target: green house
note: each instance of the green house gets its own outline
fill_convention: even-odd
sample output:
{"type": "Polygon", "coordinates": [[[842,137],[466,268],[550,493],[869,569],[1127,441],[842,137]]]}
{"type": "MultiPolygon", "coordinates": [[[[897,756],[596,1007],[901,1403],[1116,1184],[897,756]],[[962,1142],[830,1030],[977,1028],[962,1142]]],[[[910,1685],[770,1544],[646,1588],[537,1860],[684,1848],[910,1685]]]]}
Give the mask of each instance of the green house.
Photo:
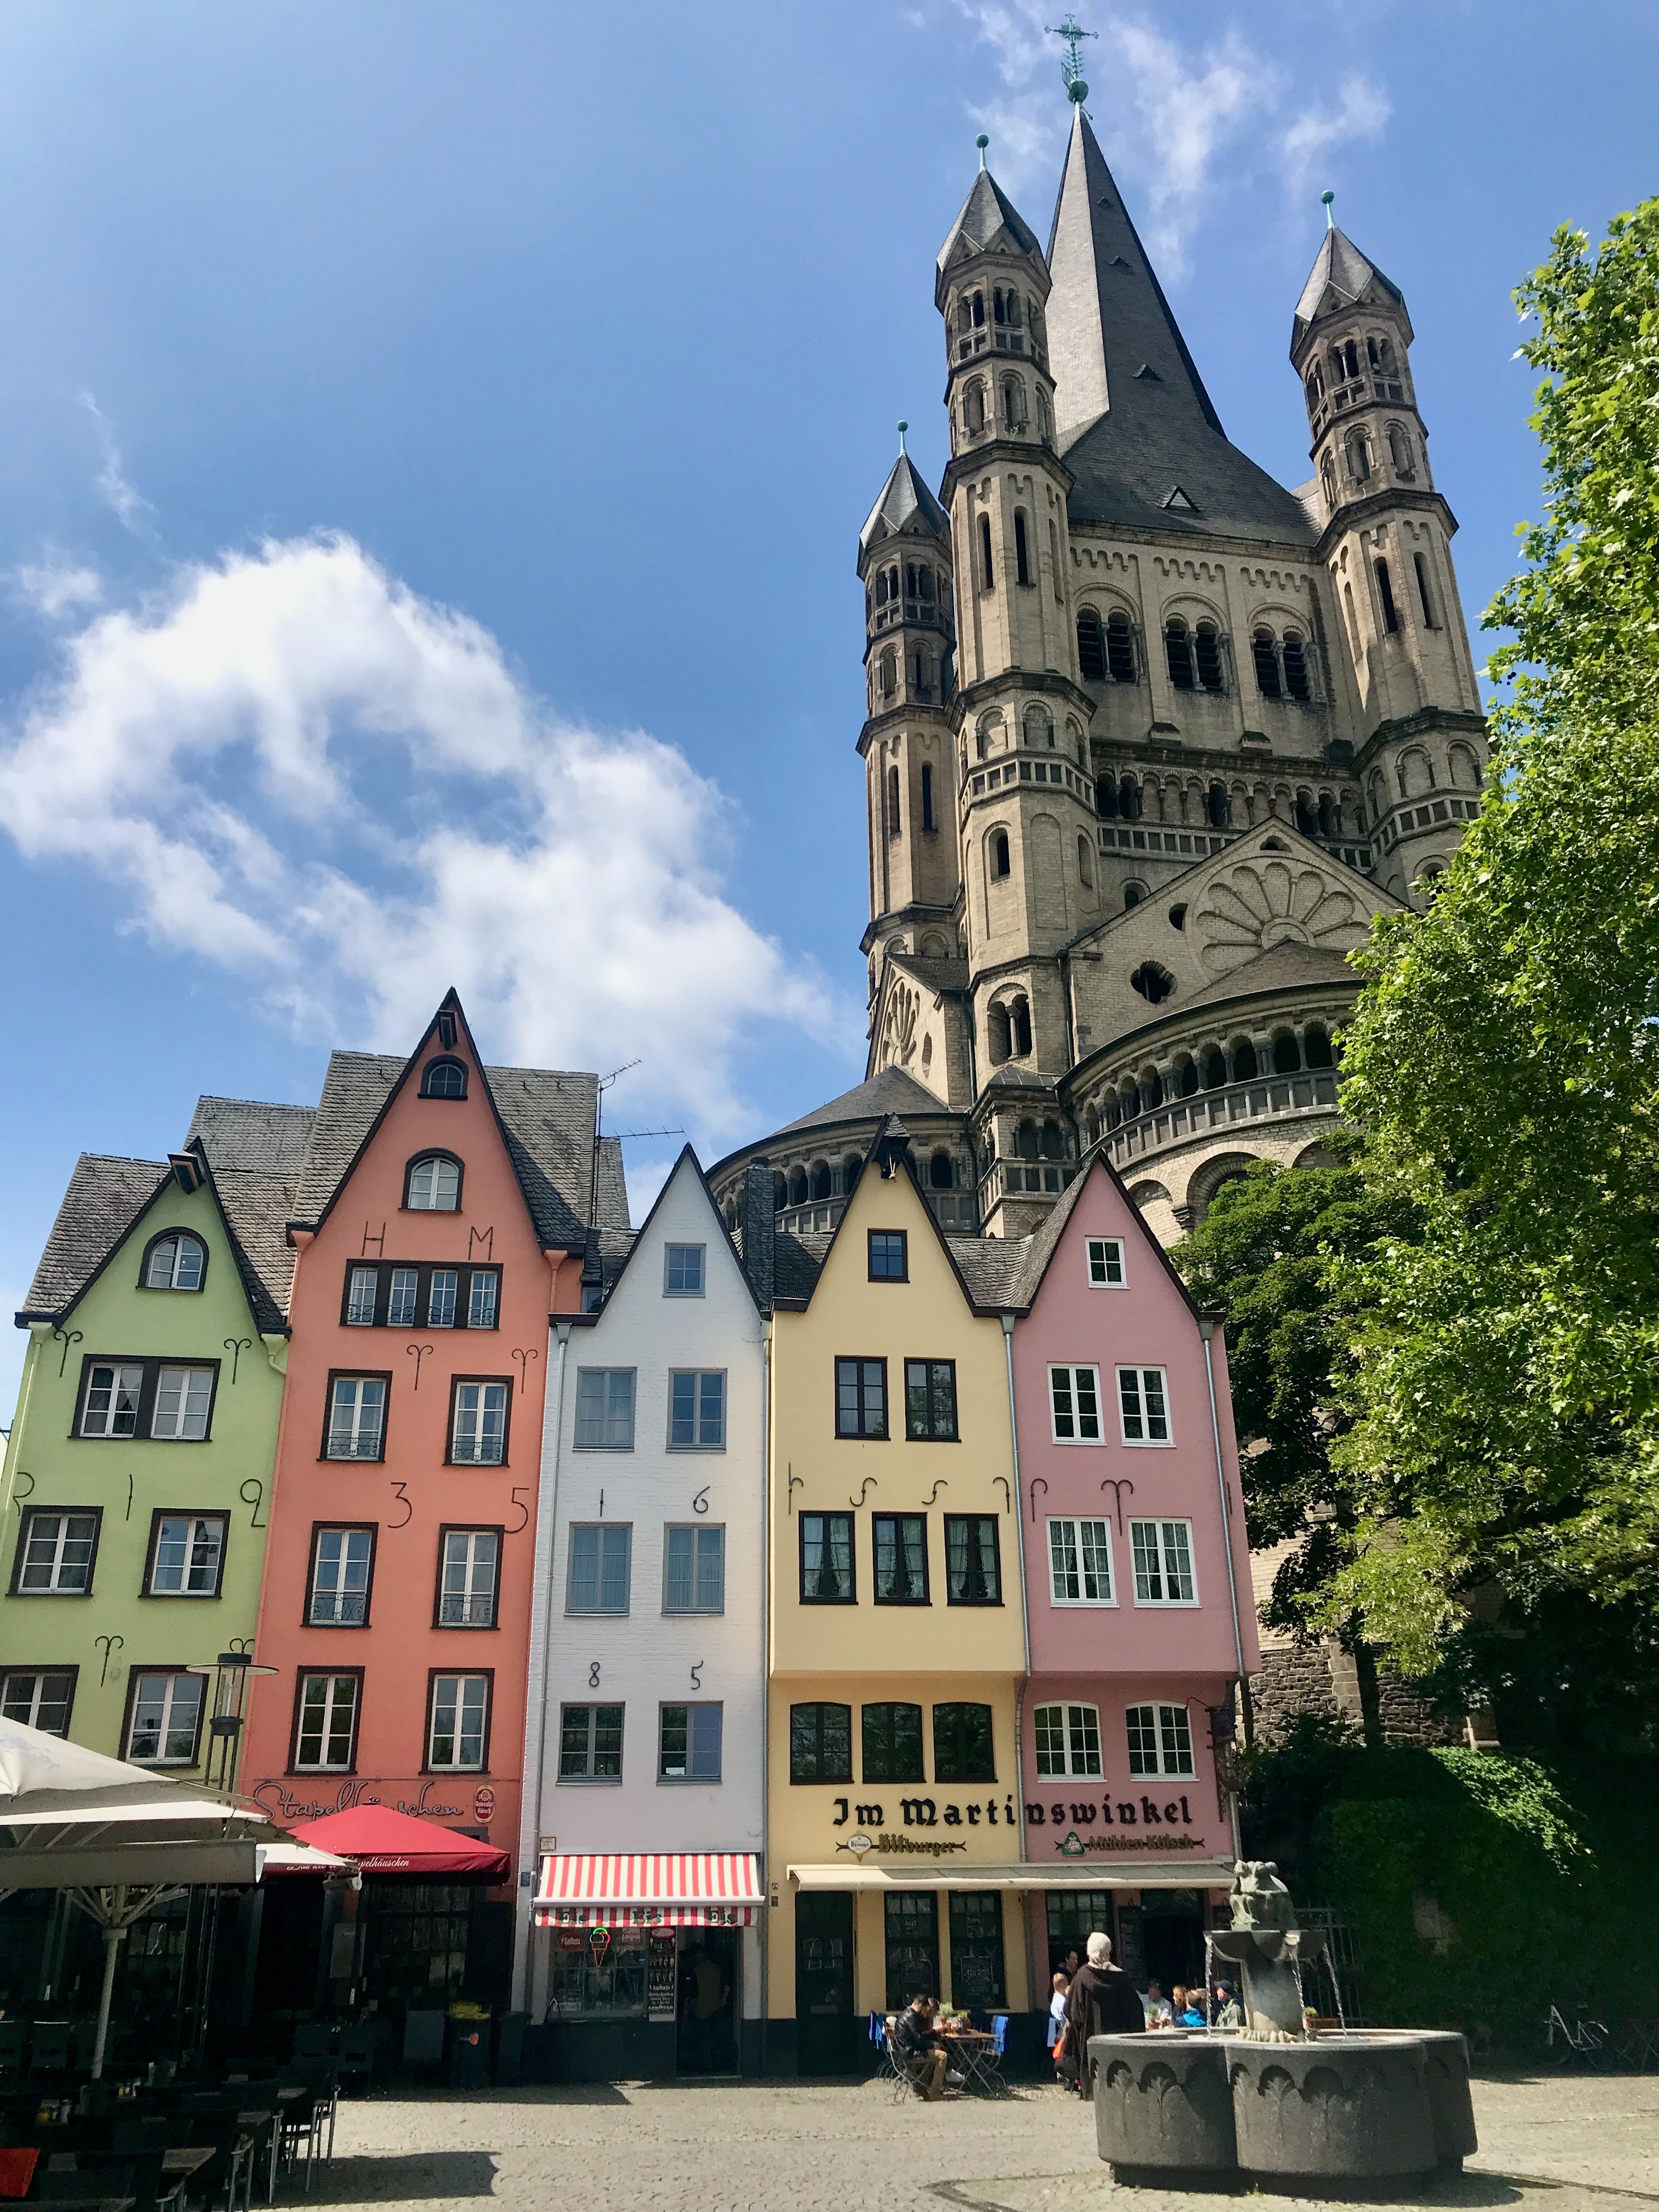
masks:
{"type": "Polygon", "coordinates": [[[185,1772],[206,1762],[218,1655],[253,1647],[287,1348],[285,1308],[293,1262],[285,1232],[312,1116],[307,1109],[203,1099],[184,1150],[163,1162],[81,1156],[18,1322],[31,1334],[3,1476],[3,1596],[0,1596],[0,1706],[5,1716],[138,1763],[185,1772]]]}

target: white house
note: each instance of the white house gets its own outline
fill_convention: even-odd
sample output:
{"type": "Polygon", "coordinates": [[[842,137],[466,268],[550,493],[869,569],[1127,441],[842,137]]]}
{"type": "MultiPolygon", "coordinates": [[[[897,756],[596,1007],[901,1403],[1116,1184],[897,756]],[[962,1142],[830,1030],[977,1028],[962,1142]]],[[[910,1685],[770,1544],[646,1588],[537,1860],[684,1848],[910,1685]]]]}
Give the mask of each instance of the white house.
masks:
{"type": "MultiPolygon", "coordinates": [[[[537,1883],[521,1891],[517,1993],[532,2014],[531,2070],[556,2080],[758,2070],[763,1911],[765,1407],[769,1281],[757,1297],[689,1146],[625,1253],[590,1254],[587,1313],[556,1322],[541,1476],[526,1772],[526,1856],[537,1883]]],[[[770,1255],[770,1174],[757,1177],[755,1258],[770,1255]]]]}

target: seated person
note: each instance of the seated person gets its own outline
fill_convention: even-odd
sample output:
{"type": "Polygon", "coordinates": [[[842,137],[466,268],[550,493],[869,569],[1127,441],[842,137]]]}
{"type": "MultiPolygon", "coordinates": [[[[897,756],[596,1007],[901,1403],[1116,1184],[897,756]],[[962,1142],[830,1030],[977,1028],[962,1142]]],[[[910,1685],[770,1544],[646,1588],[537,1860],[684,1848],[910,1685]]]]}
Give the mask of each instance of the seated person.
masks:
{"type": "Polygon", "coordinates": [[[1243,2027],[1244,2017],[1241,2003],[1227,1984],[1218,1984],[1216,1991],[1217,2009],[1215,2015],[1215,2026],[1224,2030],[1236,2030],[1243,2027]]]}
{"type": "Polygon", "coordinates": [[[1202,2028],[1207,2025],[1204,2007],[1205,1990],[1200,1987],[1190,1986],[1183,1992],[1176,1990],[1177,2000],[1184,1997],[1184,2002],[1177,2002],[1174,2007],[1174,2025],[1188,2028],[1202,2028]]]}
{"type": "Polygon", "coordinates": [[[918,2094],[931,2102],[944,2097],[947,2057],[945,2048],[933,2025],[935,2002],[930,1994],[919,1991],[899,2015],[894,2028],[894,2043],[901,2062],[918,2094]]]}
{"type": "Polygon", "coordinates": [[[1141,2000],[1147,2027],[1166,2027],[1170,2025],[1172,2014],[1170,2002],[1163,1995],[1160,1984],[1156,1978],[1152,1978],[1141,2000]]]}

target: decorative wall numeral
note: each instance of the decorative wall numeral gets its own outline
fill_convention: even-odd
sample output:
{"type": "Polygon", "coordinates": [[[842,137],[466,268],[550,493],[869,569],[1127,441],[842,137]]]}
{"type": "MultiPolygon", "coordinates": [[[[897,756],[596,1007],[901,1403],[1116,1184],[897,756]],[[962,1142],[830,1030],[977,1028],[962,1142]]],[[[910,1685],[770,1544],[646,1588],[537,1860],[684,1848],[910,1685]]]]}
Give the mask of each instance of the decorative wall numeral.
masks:
{"type": "Polygon", "coordinates": [[[405,1346],[406,1356],[415,1357],[416,1363],[414,1390],[418,1391],[420,1374],[424,1358],[431,1353],[434,1347],[431,1344],[419,1345],[412,1343],[405,1346]]]}
{"type": "Polygon", "coordinates": [[[389,1528],[397,1528],[407,1526],[412,1516],[412,1504],[406,1496],[406,1484],[401,1480],[393,1480],[392,1486],[396,1500],[404,1506],[403,1520],[388,1522],[389,1528]]]}
{"type": "Polygon", "coordinates": [[[257,1528],[263,1528],[268,1524],[258,1517],[264,1498],[264,1485],[259,1478],[249,1478],[241,1484],[239,1493],[242,1500],[249,1504],[252,1508],[250,1526],[257,1528]]]}
{"type": "Polygon", "coordinates": [[[698,1661],[690,1668],[690,1673],[691,1687],[695,1691],[700,1691],[702,1686],[701,1678],[705,1662],[698,1661]]]}
{"type": "Polygon", "coordinates": [[[94,1638],[94,1645],[103,1649],[103,1660],[100,1675],[100,1688],[107,1682],[110,1662],[113,1651],[124,1647],[125,1638],[118,1633],[100,1635],[94,1638]]]}
{"type": "Polygon", "coordinates": [[[232,1386],[235,1385],[237,1380],[240,1350],[252,1348],[252,1340],[249,1338],[228,1338],[223,1340],[223,1348],[232,1351],[233,1358],[232,1386]]]}
{"type": "Polygon", "coordinates": [[[599,1688],[600,1680],[600,1662],[596,1660],[591,1662],[588,1677],[588,1687],[592,1688],[599,1688]]]}
{"type": "Polygon", "coordinates": [[[60,1361],[60,1380],[64,1374],[69,1350],[72,1346],[83,1340],[82,1333],[78,1330],[65,1332],[60,1328],[54,1328],[52,1333],[53,1340],[61,1341],[64,1348],[60,1361]]]}
{"type": "Polygon", "coordinates": [[[527,1503],[528,1486],[514,1487],[511,1493],[512,1501],[518,1508],[520,1516],[517,1525],[507,1529],[505,1533],[511,1534],[520,1533],[527,1527],[530,1516],[527,1503]]]}
{"type": "Polygon", "coordinates": [[[13,1502],[21,1512],[23,1501],[34,1495],[35,1481],[32,1473],[20,1469],[16,1478],[17,1484],[27,1483],[27,1489],[14,1488],[13,1502]]]}
{"type": "Polygon", "coordinates": [[[692,1502],[692,1510],[696,1515],[706,1515],[708,1510],[708,1497],[709,1486],[704,1486],[696,1495],[692,1502]]]}

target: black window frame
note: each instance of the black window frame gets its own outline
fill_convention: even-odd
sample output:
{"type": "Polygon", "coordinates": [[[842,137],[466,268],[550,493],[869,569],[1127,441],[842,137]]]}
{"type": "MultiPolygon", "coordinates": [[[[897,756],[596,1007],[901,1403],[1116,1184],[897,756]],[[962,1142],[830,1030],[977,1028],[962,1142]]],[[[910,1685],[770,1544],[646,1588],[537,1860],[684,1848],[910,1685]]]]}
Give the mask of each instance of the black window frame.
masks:
{"type": "Polygon", "coordinates": [[[216,1358],[185,1355],[111,1354],[100,1352],[84,1355],[76,1393],[70,1437],[76,1443],[131,1445],[149,1442],[173,1445],[199,1446],[212,1442],[222,1361],[216,1358]],[[153,1431],[160,1372],[164,1367],[209,1370],[212,1376],[205,1429],[202,1437],[157,1437],[153,1431]],[[142,1367],[143,1374],[133,1433],[130,1436],[87,1434],[83,1428],[92,1370],[100,1365],[142,1367]]]}
{"type": "Polygon", "coordinates": [[[852,1511],[828,1511],[804,1510],[799,1514],[799,1601],[805,1605],[854,1605],[857,1601],[856,1516],[852,1511]],[[844,1596],[830,1597],[807,1594],[806,1526],[809,1520],[844,1522],[847,1528],[848,1559],[848,1589],[844,1596]]]}
{"type": "Polygon", "coordinates": [[[852,1707],[835,1700],[808,1700],[789,1706],[789,1778],[792,1785],[811,1786],[854,1781],[852,1741],[852,1707]],[[832,1713],[845,1716],[846,1755],[844,1770],[826,1768],[824,1715],[832,1713]],[[797,1715],[814,1715],[811,1725],[815,1740],[814,1758],[817,1771],[808,1773],[799,1771],[797,1715]]]}
{"type": "Polygon", "coordinates": [[[355,1776],[357,1771],[367,1667],[361,1665],[301,1663],[296,1669],[287,1769],[289,1775],[355,1776]],[[310,1679],[347,1677],[356,1678],[349,1751],[345,1766],[301,1767],[297,1762],[305,1686],[310,1679]]]}
{"type": "Polygon", "coordinates": [[[956,1360],[906,1357],[903,1362],[904,1377],[905,1440],[924,1442],[960,1442],[956,1360]],[[934,1402],[937,1370],[948,1371],[950,1400],[950,1427],[947,1433],[933,1426],[920,1430],[912,1425],[912,1369],[925,1370],[924,1389],[927,1401],[930,1420],[937,1420],[934,1402]]]}
{"type": "Polygon", "coordinates": [[[496,1279],[495,1319],[485,1326],[474,1325],[467,1319],[459,1319],[444,1328],[446,1334],[488,1334],[500,1329],[501,1264],[496,1262],[478,1264],[408,1260],[371,1260],[360,1257],[347,1261],[343,1272],[339,1325],[354,1330],[391,1328],[406,1333],[440,1325],[418,1317],[429,1312],[432,1276],[436,1271],[457,1275],[456,1311],[459,1316],[470,1314],[473,1278],[479,1275],[493,1275],[496,1279]],[[410,1271],[416,1273],[416,1322],[395,1323],[388,1319],[392,1273],[410,1271]],[[372,1268],[377,1275],[373,1320],[366,1322],[349,1320],[353,1279],[358,1273],[372,1268]]]}
{"type": "Polygon", "coordinates": [[[893,1607],[926,1607],[931,1603],[927,1516],[925,1512],[902,1511],[872,1512],[872,1603],[893,1607]],[[906,1596],[883,1595],[880,1571],[881,1523],[915,1524],[921,1530],[921,1588],[920,1595],[906,1596]]]}
{"type": "MultiPolygon", "coordinates": [[[[40,1732],[58,1736],[57,1740],[68,1741],[78,1685],[79,1667],[77,1663],[40,1662],[25,1662],[0,1665],[0,1714],[3,1713],[7,1686],[14,1677],[68,1676],[69,1691],[65,1706],[64,1727],[61,1735],[50,1729],[40,1732]]],[[[38,1723],[22,1723],[23,1725],[38,1726],[38,1723]]]]}
{"type": "Polygon", "coordinates": [[[22,1502],[8,1595],[27,1599],[69,1600],[89,1598],[94,1595],[104,1507],[94,1504],[60,1504],[31,1498],[22,1502]],[[88,1516],[94,1521],[92,1546],[88,1563],[86,1584],[84,1589],[28,1590],[21,1586],[27,1551],[28,1532],[35,1516],[44,1514],[88,1516]]]}
{"type": "Polygon", "coordinates": [[[378,1549],[379,1522],[350,1520],[342,1517],[313,1521],[302,1601],[301,1627],[310,1630],[356,1632],[370,1626],[378,1549]],[[354,1534],[367,1533],[369,1537],[368,1571],[363,1594],[364,1618],[361,1622],[315,1620],[312,1610],[315,1589],[316,1568],[320,1537],[325,1533],[354,1534]]]}
{"type": "Polygon", "coordinates": [[[884,1441],[890,1438],[890,1402],[888,1389],[886,1358],[864,1355],[835,1355],[835,1434],[838,1441],[884,1441]],[[842,1428],[841,1396],[843,1368],[853,1367],[859,1370],[854,1387],[858,1395],[858,1412],[860,1425],[853,1429],[842,1428]],[[862,1426],[867,1378],[865,1370],[878,1368],[881,1395],[881,1425],[878,1429],[862,1426]]]}
{"type": "Polygon", "coordinates": [[[148,1241],[143,1249],[137,1288],[160,1295],[200,1295],[205,1288],[211,1253],[207,1239],[194,1229],[179,1226],[159,1229],[148,1241]],[[203,1255],[202,1277],[193,1291],[181,1291],[174,1285],[151,1285],[147,1280],[153,1251],[157,1245],[170,1239],[176,1241],[185,1237],[201,1249],[203,1255]]]}
{"type": "Polygon", "coordinates": [[[935,1785],[995,1783],[995,1738],[994,1707],[971,1699],[936,1703],[932,1709],[932,1727],[935,1785]],[[988,1753],[986,1771],[974,1771],[973,1746],[969,1743],[967,1715],[983,1715],[983,1748],[988,1753]]]}
{"type": "Polygon", "coordinates": [[[450,1392],[444,1465],[478,1469],[509,1467],[514,1388],[514,1378],[498,1374],[457,1373],[450,1376],[450,1392]],[[495,1459],[458,1459],[454,1457],[455,1433],[459,1389],[465,1385],[500,1385],[505,1391],[501,1456],[495,1459]]]}
{"type": "Polygon", "coordinates": [[[862,1782],[925,1784],[925,1735],[922,1705],[906,1700],[882,1700],[863,1705],[860,1709],[860,1743],[862,1782]],[[896,1741],[896,1717],[901,1714],[915,1716],[915,1760],[908,1765],[901,1755],[896,1741]],[[886,1745],[876,1748],[872,1758],[871,1716],[886,1715],[886,1745]]]}
{"type": "Polygon", "coordinates": [[[331,1368],[326,1376],[322,1430],[318,1462],[342,1466],[384,1464],[392,1400],[392,1370],[379,1370],[366,1366],[331,1368]],[[342,1380],[361,1382],[370,1380],[384,1382],[386,1388],[378,1454],[372,1455],[332,1455],[328,1449],[336,1382],[342,1380]]]}
{"type": "Polygon", "coordinates": [[[140,1595],[146,1601],[202,1603],[217,1600],[222,1596],[232,1516],[227,1507],[164,1506],[153,1509],[150,1531],[147,1544],[140,1595]],[[222,1531],[215,1587],[210,1593],[158,1591],[152,1586],[161,1523],[167,1519],[211,1520],[220,1522],[222,1531]]]}
{"type": "Polygon", "coordinates": [[[1001,1569],[1000,1533],[1000,1516],[994,1513],[959,1513],[944,1515],[946,1573],[946,1602],[952,1606],[972,1607],[1001,1607],[1004,1603],[1004,1580],[1001,1569]],[[951,1564],[951,1541],[952,1524],[963,1522],[991,1528],[993,1551],[997,1592],[994,1595],[975,1596],[957,1595],[953,1588],[951,1564]]]}
{"type": "MultiPolygon", "coordinates": [[[[432,1628],[445,1632],[490,1632],[499,1628],[506,1530],[504,1525],[471,1521],[442,1522],[438,1526],[432,1628]],[[446,1621],[443,1615],[446,1540],[453,1534],[495,1536],[496,1543],[495,1572],[490,1617],[487,1621],[446,1621]]],[[[374,1561],[371,1551],[371,1580],[374,1561]]]]}
{"type": "Polygon", "coordinates": [[[423,1099],[436,1099],[441,1103],[461,1103],[468,1097],[470,1073],[465,1062],[453,1054],[440,1054],[427,1061],[422,1070],[419,1095],[423,1099]],[[459,1092],[435,1091],[431,1087],[434,1072],[457,1070],[462,1078],[459,1092]]]}
{"type": "Polygon", "coordinates": [[[609,1788],[620,1786],[624,1779],[627,1747],[626,1700],[591,1698],[560,1703],[558,1712],[559,1740],[559,1771],[556,1777],[556,1785],[609,1788]],[[615,1711],[618,1716],[617,1726],[617,1771],[613,1774],[601,1774],[592,1771],[598,1756],[596,1743],[599,1725],[596,1717],[600,1711],[615,1711]],[[586,1770],[580,1773],[566,1773],[563,1770],[566,1748],[564,1741],[568,1715],[579,1712],[586,1714],[586,1770]]]}
{"type": "Polygon", "coordinates": [[[908,1282],[909,1279],[908,1263],[908,1231],[902,1229],[884,1229],[871,1228],[866,1232],[866,1257],[867,1279],[872,1282],[908,1282]],[[878,1238],[888,1242],[896,1241],[901,1265],[897,1273],[886,1269],[878,1272],[876,1263],[878,1238]]]}
{"type": "Polygon", "coordinates": [[[423,1775],[485,1776],[489,1775],[494,1706],[495,1668],[453,1665],[428,1668],[423,1728],[422,1760],[419,1771],[423,1775]],[[477,1766],[434,1765],[431,1756],[436,1681],[444,1676],[484,1680],[485,1686],[483,1727],[480,1761],[477,1766]]]}
{"type": "Polygon", "coordinates": [[[465,1164],[459,1155],[443,1146],[424,1146],[405,1162],[403,1176],[400,1211],[426,1214],[462,1213],[465,1201],[465,1164]],[[426,1161],[434,1158],[445,1160],[454,1165],[457,1170],[456,1205],[450,1208],[411,1207],[409,1201],[410,1185],[414,1171],[426,1161]]]}

